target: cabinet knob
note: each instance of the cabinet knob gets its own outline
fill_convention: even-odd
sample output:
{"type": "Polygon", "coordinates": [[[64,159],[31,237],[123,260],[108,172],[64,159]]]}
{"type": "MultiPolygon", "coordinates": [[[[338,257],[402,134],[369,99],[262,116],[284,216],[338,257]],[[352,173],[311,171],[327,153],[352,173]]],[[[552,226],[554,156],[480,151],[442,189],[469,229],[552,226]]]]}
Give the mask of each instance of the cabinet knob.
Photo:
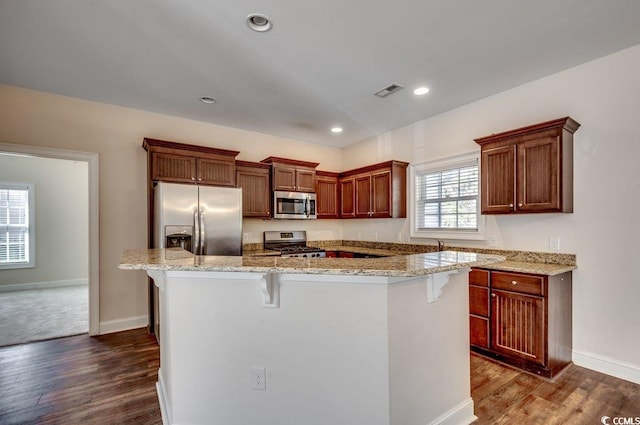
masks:
{"type": "Polygon", "coordinates": [[[513,286],[517,285],[517,281],[513,280],[511,283],[513,284],[511,285],[515,285],[513,286]]]}
{"type": "Polygon", "coordinates": [[[269,216],[270,214],[269,210],[268,212],[267,210],[266,215],[269,216]]]}
{"type": "Polygon", "coordinates": [[[514,208],[514,204],[512,202],[511,204],[510,202],[509,207],[513,209],[514,208]]]}
{"type": "Polygon", "coordinates": [[[194,181],[195,181],[195,177],[192,177],[191,180],[194,181]]]}
{"type": "Polygon", "coordinates": [[[492,292],[491,297],[495,298],[496,296],[497,295],[493,293],[492,292]]]}
{"type": "Polygon", "coordinates": [[[519,203],[518,204],[519,207],[523,207],[523,203],[521,202],[519,203]]]}

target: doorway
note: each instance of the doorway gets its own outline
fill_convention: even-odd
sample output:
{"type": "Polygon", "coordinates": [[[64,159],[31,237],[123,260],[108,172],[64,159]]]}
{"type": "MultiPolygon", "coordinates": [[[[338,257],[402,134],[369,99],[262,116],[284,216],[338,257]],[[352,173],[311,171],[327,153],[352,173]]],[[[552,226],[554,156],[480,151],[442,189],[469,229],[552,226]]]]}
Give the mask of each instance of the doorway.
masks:
{"type": "MultiPolygon", "coordinates": [[[[41,314],[37,319],[55,329],[41,329],[35,320],[22,318],[9,324],[14,335],[24,327],[23,341],[18,337],[17,343],[87,332],[91,335],[97,335],[99,331],[98,262],[98,154],[0,143],[0,161],[10,158],[14,168],[24,168],[23,178],[13,179],[30,182],[40,179],[40,183],[35,184],[36,201],[34,205],[36,212],[34,246],[35,265],[21,269],[0,269],[0,302],[4,307],[11,306],[18,310],[25,307],[41,314]],[[51,183],[41,179],[49,173],[51,183]]],[[[0,167],[0,182],[10,180],[10,167],[0,167]]]]}

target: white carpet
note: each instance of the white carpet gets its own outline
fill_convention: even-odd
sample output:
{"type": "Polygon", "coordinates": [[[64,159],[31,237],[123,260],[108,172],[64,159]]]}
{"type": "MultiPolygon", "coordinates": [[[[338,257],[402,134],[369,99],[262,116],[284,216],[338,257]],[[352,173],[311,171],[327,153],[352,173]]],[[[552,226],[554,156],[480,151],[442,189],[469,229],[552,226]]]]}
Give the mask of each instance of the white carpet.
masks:
{"type": "Polygon", "coordinates": [[[40,289],[10,292],[0,292],[0,346],[4,346],[59,337],[80,334],[88,332],[88,287],[83,285],[48,289],[40,289]]]}

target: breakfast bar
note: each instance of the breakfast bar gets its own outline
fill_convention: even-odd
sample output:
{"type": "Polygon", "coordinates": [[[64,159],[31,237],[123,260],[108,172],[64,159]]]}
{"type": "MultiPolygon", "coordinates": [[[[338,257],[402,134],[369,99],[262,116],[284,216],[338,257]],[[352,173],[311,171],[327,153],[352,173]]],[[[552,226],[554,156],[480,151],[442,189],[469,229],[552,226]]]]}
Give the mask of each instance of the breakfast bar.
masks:
{"type": "Polygon", "coordinates": [[[470,423],[475,419],[470,391],[468,295],[468,272],[471,267],[487,266],[505,259],[501,256],[449,251],[366,259],[199,256],[180,249],[125,250],[119,264],[120,269],[145,270],[160,290],[160,327],[161,365],[157,387],[164,424],[338,424],[398,425],[450,423],[470,423]]]}

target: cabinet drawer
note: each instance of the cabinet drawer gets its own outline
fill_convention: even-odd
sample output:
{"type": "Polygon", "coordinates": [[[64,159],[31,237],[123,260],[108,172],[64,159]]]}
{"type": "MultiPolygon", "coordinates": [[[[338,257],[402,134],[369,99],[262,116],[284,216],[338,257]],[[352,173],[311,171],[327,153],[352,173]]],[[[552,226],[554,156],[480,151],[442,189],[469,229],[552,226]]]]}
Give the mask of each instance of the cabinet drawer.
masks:
{"type": "Polygon", "coordinates": [[[469,310],[470,314],[472,314],[487,317],[489,316],[489,288],[470,285],[469,288],[469,310]]]}
{"type": "Polygon", "coordinates": [[[498,272],[492,272],[491,279],[491,285],[493,289],[499,289],[526,294],[544,296],[544,278],[542,277],[517,274],[498,272]]]}
{"type": "Polygon", "coordinates": [[[489,287],[489,270],[473,269],[469,273],[469,285],[475,285],[489,287]]]}

